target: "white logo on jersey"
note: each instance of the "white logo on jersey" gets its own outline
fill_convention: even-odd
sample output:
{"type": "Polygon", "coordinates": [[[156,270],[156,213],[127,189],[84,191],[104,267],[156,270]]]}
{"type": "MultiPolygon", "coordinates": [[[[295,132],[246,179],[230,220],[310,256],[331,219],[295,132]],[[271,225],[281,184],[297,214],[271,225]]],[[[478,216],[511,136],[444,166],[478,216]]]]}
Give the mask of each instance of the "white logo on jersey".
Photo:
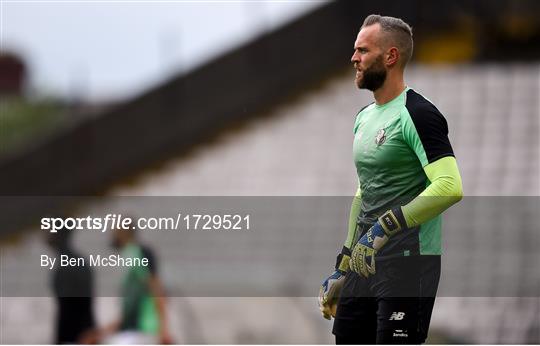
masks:
{"type": "Polygon", "coordinates": [[[375,140],[376,145],[379,146],[383,144],[385,142],[386,138],[385,133],[385,129],[383,128],[378,130],[375,140]]]}
{"type": "Polygon", "coordinates": [[[390,320],[403,320],[405,313],[403,312],[393,312],[389,319],[390,320]]]}

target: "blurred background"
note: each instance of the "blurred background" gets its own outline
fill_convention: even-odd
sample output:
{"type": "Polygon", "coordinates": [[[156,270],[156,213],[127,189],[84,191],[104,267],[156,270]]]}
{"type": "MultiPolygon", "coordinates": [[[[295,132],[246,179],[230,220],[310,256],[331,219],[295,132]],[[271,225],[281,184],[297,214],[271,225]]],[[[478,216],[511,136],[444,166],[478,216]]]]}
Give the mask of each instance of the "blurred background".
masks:
{"type": "MultiPolygon", "coordinates": [[[[413,26],[415,45],[413,60],[406,73],[406,83],[434,102],[448,120],[451,140],[461,170],[465,195],[486,203],[504,195],[518,197],[515,202],[537,207],[540,189],[540,4],[536,1],[393,1],[376,2],[273,1],[219,2],[46,2],[0,2],[0,148],[1,258],[13,261],[49,251],[36,221],[44,213],[64,213],[72,207],[35,196],[353,196],[357,182],[351,153],[353,116],[373,98],[369,92],[356,90],[350,60],[354,40],[364,18],[372,12],[400,17],[413,26]]],[[[182,297],[178,295],[167,299],[170,329],[176,343],[249,344],[267,343],[318,344],[332,343],[331,324],[320,317],[315,297],[182,297]]],[[[455,295],[437,299],[428,343],[540,343],[540,299],[536,296],[470,297],[455,295]]],[[[55,298],[50,297],[15,297],[2,295],[0,308],[0,343],[54,343],[55,298]]],[[[533,215],[510,231],[489,233],[489,228],[504,220],[504,213],[496,213],[490,223],[468,230],[475,233],[473,241],[457,251],[470,254],[481,248],[496,251],[519,238],[529,239],[527,252],[516,250],[507,254],[517,271],[538,248],[538,228],[533,215]]],[[[118,314],[117,298],[98,297],[93,301],[97,323],[103,326],[118,314]]],[[[183,248],[145,234],[142,240],[151,244],[156,255],[179,252],[197,259],[197,250],[186,244],[183,248]]],[[[346,235],[346,219],[312,238],[324,244],[333,238],[336,253],[346,235]]],[[[178,292],[182,288],[173,263],[159,268],[165,291],[178,292]]],[[[85,234],[74,234],[73,245],[83,253],[89,250],[85,234]]],[[[491,278],[499,268],[488,264],[491,271],[482,276],[472,270],[462,280],[491,278]]],[[[445,234],[445,247],[452,243],[461,234],[445,234]]],[[[335,257],[322,257],[329,264],[321,272],[331,271],[335,257]]],[[[534,273],[519,271],[524,276],[538,277],[538,268],[529,266],[534,273]]],[[[265,268],[273,274],[280,268],[265,268]]],[[[293,259],[307,256],[298,252],[293,259]]],[[[456,229],[467,230],[466,223],[456,229]]]]}

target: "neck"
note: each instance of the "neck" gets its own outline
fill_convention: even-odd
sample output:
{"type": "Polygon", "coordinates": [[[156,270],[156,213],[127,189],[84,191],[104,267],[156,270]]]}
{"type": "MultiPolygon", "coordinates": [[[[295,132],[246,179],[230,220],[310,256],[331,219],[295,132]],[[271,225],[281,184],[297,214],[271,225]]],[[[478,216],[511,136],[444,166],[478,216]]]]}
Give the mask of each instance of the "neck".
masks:
{"type": "Polygon", "coordinates": [[[373,92],[375,100],[377,105],[382,105],[392,100],[402,93],[406,86],[405,85],[403,77],[403,73],[397,73],[393,74],[389,73],[386,80],[382,86],[378,89],[373,92]]]}

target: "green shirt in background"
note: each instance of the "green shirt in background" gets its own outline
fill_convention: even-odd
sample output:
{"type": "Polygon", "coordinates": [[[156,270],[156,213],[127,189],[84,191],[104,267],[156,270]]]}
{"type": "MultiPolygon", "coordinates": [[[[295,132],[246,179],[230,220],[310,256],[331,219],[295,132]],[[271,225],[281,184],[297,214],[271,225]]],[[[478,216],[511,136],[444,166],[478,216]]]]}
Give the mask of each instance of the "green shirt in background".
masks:
{"type": "Polygon", "coordinates": [[[122,317],[121,330],[128,330],[157,335],[159,331],[159,318],[155,302],[151,292],[150,283],[151,275],[155,273],[156,269],[155,258],[150,250],[135,243],[131,243],[122,250],[122,257],[143,258],[147,258],[149,264],[147,267],[141,266],[136,266],[128,268],[123,279],[122,290],[122,317]]]}

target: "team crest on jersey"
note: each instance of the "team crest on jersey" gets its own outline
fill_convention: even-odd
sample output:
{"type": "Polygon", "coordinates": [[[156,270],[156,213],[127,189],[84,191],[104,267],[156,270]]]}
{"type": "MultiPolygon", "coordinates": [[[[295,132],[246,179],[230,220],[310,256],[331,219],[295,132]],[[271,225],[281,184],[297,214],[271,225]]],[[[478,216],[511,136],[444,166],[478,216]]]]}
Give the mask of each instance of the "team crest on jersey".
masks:
{"type": "Polygon", "coordinates": [[[375,138],[375,142],[377,145],[378,146],[382,145],[385,141],[386,140],[385,129],[383,128],[379,130],[378,130],[377,134],[375,138]]]}

